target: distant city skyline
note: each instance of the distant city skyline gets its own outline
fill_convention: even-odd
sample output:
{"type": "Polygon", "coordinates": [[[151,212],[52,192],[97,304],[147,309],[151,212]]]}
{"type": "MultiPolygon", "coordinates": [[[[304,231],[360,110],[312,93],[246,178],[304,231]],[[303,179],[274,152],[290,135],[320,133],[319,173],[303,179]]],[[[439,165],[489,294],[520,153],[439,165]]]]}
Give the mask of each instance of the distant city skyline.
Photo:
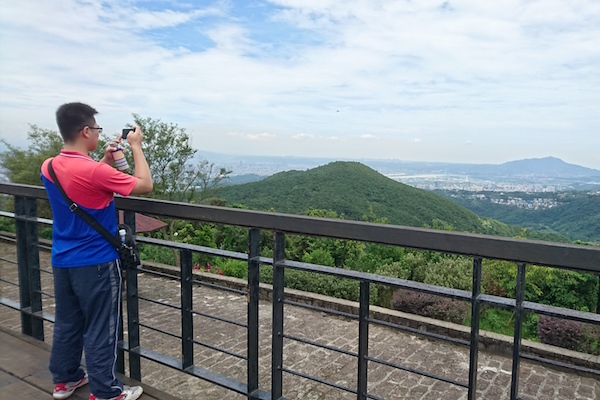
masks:
{"type": "Polygon", "coordinates": [[[175,0],[104,0],[46,2],[35,0],[4,2],[0,16],[0,138],[24,148],[30,124],[55,130],[54,112],[61,103],[80,100],[98,109],[97,121],[110,136],[132,121],[132,113],[180,125],[192,138],[192,146],[198,150],[237,155],[271,155],[349,159],[381,159],[482,164],[499,164],[515,160],[553,156],[572,164],[600,170],[600,3],[593,0],[567,0],[484,2],[430,1],[416,2],[358,0],[343,2],[328,0],[277,0],[188,2],[175,0]]]}

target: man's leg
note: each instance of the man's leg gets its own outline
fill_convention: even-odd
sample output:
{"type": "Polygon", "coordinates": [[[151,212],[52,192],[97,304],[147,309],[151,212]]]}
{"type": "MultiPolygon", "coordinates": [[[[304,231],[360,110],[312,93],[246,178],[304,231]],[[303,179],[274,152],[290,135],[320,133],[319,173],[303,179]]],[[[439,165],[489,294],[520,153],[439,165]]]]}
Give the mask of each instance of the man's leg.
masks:
{"type": "Polygon", "coordinates": [[[53,272],[55,296],[55,321],[52,347],[49,368],[53,376],[53,384],[60,383],[77,382],[84,377],[84,372],[81,366],[81,360],[83,344],[83,336],[85,321],[78,299],[73,290],[71,282],[71,268],[53,268],[53,272]]]}
{"type": "Polygon", "coordinates": [[[98,398],[106,399],[118,396],[122,391],[123,385],[116,377],[116,364],[118,340],[118,331],[120,319],[121,285],[121,277],[120,270],[114,261],[94,266],[80,268],[80,275],[76,277],[75,291],[81,303],[86,322],[84,337],[84,343],[86,363],[89,379],[90,391],[98,398]]]}

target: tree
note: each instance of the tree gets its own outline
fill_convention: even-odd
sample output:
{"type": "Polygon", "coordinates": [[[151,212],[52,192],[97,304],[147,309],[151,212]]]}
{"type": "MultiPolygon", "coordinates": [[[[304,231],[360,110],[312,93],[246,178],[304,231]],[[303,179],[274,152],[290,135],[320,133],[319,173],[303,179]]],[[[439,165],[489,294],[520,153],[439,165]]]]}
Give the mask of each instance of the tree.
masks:
{"type": "Polygon", "coordinates": [[[55,131],[41,128],[35,125],[30,125],[30,129],[28,133],[29,149],[23,150],[8,143],[3,139],[0,140],[9,150],[0,153],[0,165],[7,170],[8,176],[11,182],[35,185],[42,185],[40,177],[41,166],[44,160],[59,153],[63,145],[62,137],[55,131]]]}
{"type": "MultiPolygon", "coordinates": [[[[227,178],[231,172],[223,168],[216,169],[213,163],[195,157],[196,150],[191,147],[190,138],[185,131],[176,124],[166,123],[150,118],[143,118],[133,113],[135,124],[141,127],[144,134],[143,150],[150,167],[154,182],[154,190],[150,197],[176,201],[217,203],[215,197],[221,181],[227,178]]],[[[29,146],[27,150],[22,150],[3,141],[8,150],[0,153],[0,165],[6,169],[9,178],[12,182],[37,185],[41,185],[40,174],[41,165],[45,159],[57,155],[63,147],[62,137],[55,131],[31,125],[28,135],[29,146]]],[[[102,134],[99,139],[97,147],[90,155],[95,160],[101,159],[109,142],[114,139],[102,134]]],[[[169,221],[169,229],[162,232],[165,239],[173,241],[175,229],[174,221],[169,221]]],[[[130,173],[135,173],[132,153],[125,151],[131,169],[130,173]]]]}
{"type": "MultiPolygon", "coordinates": [[[[223,168],[216,169],[214,165],[205,160],[195,158],[196,150],[191,147],[189,134],[175,124],[167,123],[133,114],[135,123],[141,127],[144,134],[143,149],[151,170],[154,182],[154,190],[150,197],[179,201],[188,201],[201,202],[209,200],[214,197],[221,181],[227,178],[231,172],[223,168]]],[[[11,182],[37,185],[41,185],[40,174],[41,165],[45,159],[57,155],[63,147],[63,140],[57,131],[30,125],[28,136],[29,147],[24,150],[10,144],[3,139],[0,140],[9,149],[0,153],[0,164],[6,171],[11,182]]],[[[102,158],[106,147],[112,139],[103,133],[100,137],[96,149],[90,153],[91,157],[98,160],[102,158]]],[[[127,152],[128,161],[134,173],[134,166],[131,152],[127,152]]]]}
{"type": "MultiPolygon", "coordinates": [[[[184,128],[180,128],[177,124],[163,122],[158,119],[143,118],[136,114],[132,114],[136,125],[140,126],[144,135],[143,149],[153,177],[154,187],[151,197],[175,201],[194,202],[202,202],[214,196],[220,182],[232,172],[222,168],[217,171],[212,163],[195,157],[197,150],[192,148],[189,137],[184,128]]],[[[133,157],[129,153],[128,157],[131,162],[133,157]]]]}
{"type": "MultiPolygon", "coordinates": [[[[221,181],[226,178],[232,172],[221,167],[217,172],[213,163],[195,157],[197,150],[192,148],[190,138],[185,129],[180,127],[176,124],[163,122],[159,119],[143,118],[137,114],[133,114],[134,124],[140,127],[144,135],[144,139],[142,143],[144,153],[152,174],[154,186],[153,192],[148,195],[149,197],[182,202],[213,203],[221,181]]],[[[180,224],[171,219],[166,219],[167,227],[160,230],[164,240],[176,240],[176,233],[180,224]]],[[[177,267],[180,265],[179,254],[175,249],[173,253],[177,267]]],[[[134,166],[131,154],[126,153],[130,165],[134,166]]],[[[195,223],[192,227],[205,231],[199,224],[195,223]]]]}

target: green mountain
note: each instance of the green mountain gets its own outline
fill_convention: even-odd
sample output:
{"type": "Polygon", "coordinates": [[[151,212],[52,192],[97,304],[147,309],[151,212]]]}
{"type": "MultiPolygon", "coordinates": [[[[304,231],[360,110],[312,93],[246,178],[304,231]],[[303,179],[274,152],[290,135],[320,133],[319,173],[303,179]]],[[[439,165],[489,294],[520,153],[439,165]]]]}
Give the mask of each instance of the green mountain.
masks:
{"type": "MultiPolygon", "coordinates": [[[[518,236],[521,232],[521,228],[510,226],[488,218],[483,218],[471,211],[437,194],[409,186],[393,180],[358,162],[332,162],[332,163],[305,171],[290,171],[278,173],[258,182],[220,188],[220,196],[231,205],[239,204],[254,210],[272,210],[278,212],[294,214],[303,214],[312,209],[331,210],[348,220],[363,220],[372,213],[378,218],[385,218],[391,224],[419,227],[433,227],[450,228],[457,231],[482,233],[506,236],[518,236]]],[[[542,237],[534,234],[532,237],[565,242],[566,238],[556,235],[542,237]]]]}
{"type": "Polygon", "coordinates": [[[572,192],[561,196],[559,205],[552,208],[537,210],[524,209],[490,202],[489,199],[480,199],[463,196],[457,196],[454,192],[438,191],[437,193],[471,210],[479,215],[498,220],[508,224],[518,225],[541,232],[554,232],[565,236],[574,241],[578,240],[600,242],[600,195],[577,192],[572,192]]]}

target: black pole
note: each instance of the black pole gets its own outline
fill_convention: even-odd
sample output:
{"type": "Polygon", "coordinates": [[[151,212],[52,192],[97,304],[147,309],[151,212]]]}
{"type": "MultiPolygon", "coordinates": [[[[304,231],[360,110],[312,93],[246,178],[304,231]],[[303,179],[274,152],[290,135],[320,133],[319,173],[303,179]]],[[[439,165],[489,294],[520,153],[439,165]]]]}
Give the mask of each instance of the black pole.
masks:
{"type": "Polygon", "coordinates": [[[259,345],[259,276],[260,238],[260,230],[255,228],[249,228],[249,235],[248,266],[248,310],[247,321],[248,327],[247,350],[248,359],[247,372],[248,399],[253,400],[259,398],[254,396],[259,386],[259,353],[258,349],[259,345]]]}
{"type": "Polygon", "coordinates": [[[16,218],[15,223],[17,243],[17,258],[19,277],[21,319],[22,333],[40,340],[44,340],[43,318],[33,315],[42,311],[41,286],[37,221],[37,199],[15,196],[15,212],[16,218]]]}
{"type": "Polygon", "coordinates": [[[360,302],[359,315],[359,333],[358,356],[358,374],[357,397],[358,400],[363,400],[367,398],[368,359],[368,336],[370,288],[370,282],[360,280],[360,291],[359,298],[360,302]]]}
{"type": "Polygon", "coordinates": [[[479,329],[480,321],[480,312],[481,276],[482,258],[476,257],[473,262],[473,280],[472,289],[471,312],[471,324],[470,347],[469,383],[468,390],[468,400],[476,400],[478,361],[479,329]]]}
{"type": "Polygon", "coordinates": [[[520,368],[520,357],[522,333],[522,326],[524,311],[523,306],[525,286],[525,270],[526,266],[525,263],[518,263],[516,295],[515,310],[514,344],[513,347],[513,359],[511,381],[511,391],[510,400],[518,400],[518,388],[520,368]]]}
{"type": "Polygon", "coordinates": [[[283,351],[283,335],[284,323],[283,319],[284,307],[284,268],[280,264],[285,258],[285,236],[283,232],[274,232],[273,269],[273,301],[272,344],[272,399],[281,399],[283,390],[282,385],[283,351]]]}
{"type": "MultiPolygon", "coordinates": [[[[130,376],[136,380],[141,381],[141,362],[139,353],[140,347],[139,312],[138,283],[138,273],[137,269],[130,269],[125,272],[126,276],[127,321],[128,327],[129,362],[130,376]]],[[[127,210],[124,214],[124,221],[132,230],[134,234],[136,226],[135,221],[135,213],[127,210]]]]}
{"type": "Polygon", "coordinates": [[[193,339],[194,339],[193,326],[193,315],[192,292],[193,288],[192,277],[192,250],[180,249],[181,273],[181,309],[182,349],[182,368],[185,369],[193,366],[194,362],[193,339]]]}

